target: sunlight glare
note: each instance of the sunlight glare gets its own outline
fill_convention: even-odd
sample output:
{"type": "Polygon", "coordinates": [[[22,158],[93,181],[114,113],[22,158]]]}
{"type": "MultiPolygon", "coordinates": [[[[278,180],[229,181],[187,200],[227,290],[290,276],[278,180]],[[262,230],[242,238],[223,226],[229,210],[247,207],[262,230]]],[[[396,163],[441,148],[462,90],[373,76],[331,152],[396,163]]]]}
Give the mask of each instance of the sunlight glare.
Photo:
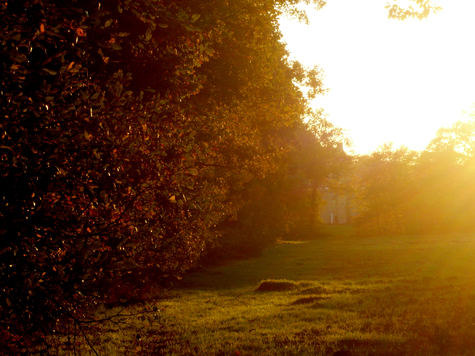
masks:
{"type": "Polygon", "coordinates": [[[387,19],[386,1],[377,0],[359,2],[349,0],[331,1],[320,11],[309,10],[310,27],[285,18],[281,19],[281,28],[291,56],[307,66],[318,65],[325,73],[324,83],[331,91],[313,102],[315,107],[323,107],[328,114],[328,119],[338,126],[348,130],[350,138],[354,141],[356,153],[368,153],[379,145],[389,141],[418,150],[424,149],[439,128],[461,119],[461,112],[468,109],[475,100],[475,52],[472,46],[475,23],[472,18],[475,11],[475,2],[466,0],[457,2],[446,0],[436,0],[436,4],[443,7],[443,11],[422,21],[416,20],[396,21],[387,19]]]}

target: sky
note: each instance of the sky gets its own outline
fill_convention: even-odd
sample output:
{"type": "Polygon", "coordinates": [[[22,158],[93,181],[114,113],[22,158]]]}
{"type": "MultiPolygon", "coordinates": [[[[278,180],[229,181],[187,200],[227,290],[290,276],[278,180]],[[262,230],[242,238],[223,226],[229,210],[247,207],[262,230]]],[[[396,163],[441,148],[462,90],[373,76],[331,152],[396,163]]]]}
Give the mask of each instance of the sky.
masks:
{"type": "Polygon", "coordinates": [[[461,112],[469,110],[475,99],[475,0],[432,0],[444,8],[441,12],[421,21],[413,19],[401,21],[387,19],[386,0],[328,0],[326,6],[319,11],[312,9],[308,11],[310,26],[285,18],[280,19],[281,30],[291,56],[309,68],[318,65],[324,72],[324,84],[330,91],[314,101],[313,106],[324,109],[328,120],[345,130],[354,144],[353,151],[358,154],[370,153],[383,143],[393,142],[396,147],[403,145],[415,150],[423,150],[441,127],[451,126],[455,121],[465,119],[461,112]]]}

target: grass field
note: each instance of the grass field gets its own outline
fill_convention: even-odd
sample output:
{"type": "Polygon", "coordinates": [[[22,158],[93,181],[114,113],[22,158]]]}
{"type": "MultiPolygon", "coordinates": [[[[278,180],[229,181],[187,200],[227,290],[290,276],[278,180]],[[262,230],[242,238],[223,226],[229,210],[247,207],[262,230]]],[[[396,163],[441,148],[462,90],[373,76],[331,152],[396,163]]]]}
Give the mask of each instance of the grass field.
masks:
{"type": "Polygon", "coordinates": [[[185,277],[178,288],[171,292],[163,299],[145,307],[153,314],[125,319],[128,324],[112,325],[93,341],[98,354],[187,355],[332,355],[338,351],[347,351],[347,355],[363,356],[400,355],[475,355],[475,235],[403,236],[365,238],[347,236],[330,236],[309,242],[282,243],[265,251],[261,258],[233,262],[228,265],[192,273],[185,277]],[[126,340],[133,341],[133,348],[125,348],[126,340]],[[256,291],[263,280],[267,282],[261,287],[267,291],[256,291]]]}

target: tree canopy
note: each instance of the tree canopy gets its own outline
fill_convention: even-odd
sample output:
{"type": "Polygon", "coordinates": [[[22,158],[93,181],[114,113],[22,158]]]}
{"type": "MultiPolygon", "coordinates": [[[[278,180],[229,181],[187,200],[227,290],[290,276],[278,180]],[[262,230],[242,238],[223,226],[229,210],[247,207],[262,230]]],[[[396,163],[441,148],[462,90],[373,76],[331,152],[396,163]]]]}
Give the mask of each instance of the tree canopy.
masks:
{"type": "Polygon", "coordinates": [[[385,145],[370,155],[361,157],[356,168],[356,192],[360,199],[359,230],[364,233],[434,233],[474,231],[475,212],[471,202],[475,197],[473,186],[475,175],[475,153],[474,149],[475,121],[470,117],[465,121],[458,121],[451,126],[439,129],[436,136],[422,152],[409,151],[406,147],[395,148],[391,145],[385,145]]]}
{"type": "Polygon", "coordinates": [[[298,16],[298,1],[94,1],[23,0],[2,2],[1,7],[1,107],[5,118],[1,124],[0,241],[0,288],[2,328],[11,333],[50,329],[53,322],[64,315],[80,322],[95,303],[129,297],[180,274],[194,265],[219,234],[219,223],[236,216],[243,203],[235,193],[249,182],[274,174],[293,145],[293,136],[308,113],[307,98],[298,85],[309,87],[310,97],[324,91],[319,69],[306,69],[289,59],[278,28],[278,16],[286,11],[298,16]]]}

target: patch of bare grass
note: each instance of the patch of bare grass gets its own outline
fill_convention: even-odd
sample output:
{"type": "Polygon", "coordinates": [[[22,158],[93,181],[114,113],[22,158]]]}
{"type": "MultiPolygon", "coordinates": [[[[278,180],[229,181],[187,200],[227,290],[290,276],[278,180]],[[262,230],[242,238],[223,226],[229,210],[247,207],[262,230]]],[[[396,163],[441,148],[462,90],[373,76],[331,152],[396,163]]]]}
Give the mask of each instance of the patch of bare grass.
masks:
{"type": "Polygon", "coordinates": [[[294,290],[298,288],[298,284],[294,281],[282,280],[267,280],[261,282],[256,290],[258,292],[276,292],[289,291],[294,290]]]}
{"type": "Polygon", "coordinates": [[[312,304],[317,302],[320,300],[324,299],[328,299],[328,298],[316,296],[312,297],[306,297],[300,298],[291,303],[291,305],[310,304],[312,304]]]}

